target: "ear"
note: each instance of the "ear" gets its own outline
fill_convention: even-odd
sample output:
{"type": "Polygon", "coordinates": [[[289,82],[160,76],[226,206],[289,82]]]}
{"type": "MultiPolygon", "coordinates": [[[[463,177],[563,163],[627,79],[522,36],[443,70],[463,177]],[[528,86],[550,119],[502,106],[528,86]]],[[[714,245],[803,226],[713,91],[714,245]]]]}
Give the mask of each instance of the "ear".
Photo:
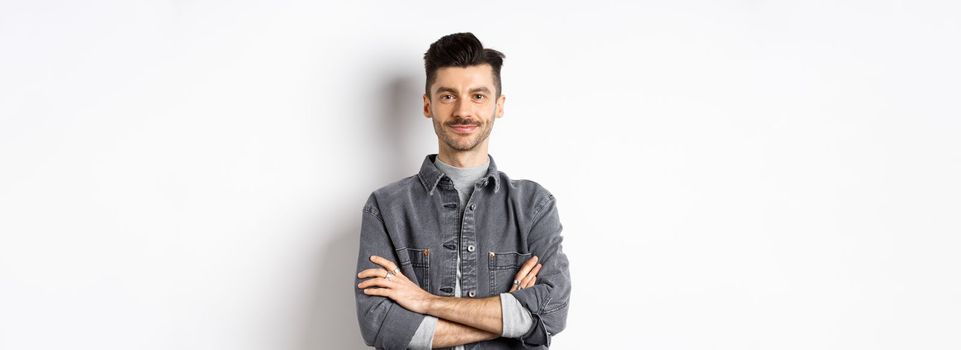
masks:
{"type": "Polygon", "coordinates": [[[426,118],[431,118],[430,101],[431,103],[429,96],[425,94],[423,96],[423,113],[426,118]]]}
{"type": "Polygon", "coordinates": [[[503,116],[504,110],[504,104],[506,99],[506,95],[502,95],[497,99],[496,106],[496,118],[500,118],[503,116]]]}

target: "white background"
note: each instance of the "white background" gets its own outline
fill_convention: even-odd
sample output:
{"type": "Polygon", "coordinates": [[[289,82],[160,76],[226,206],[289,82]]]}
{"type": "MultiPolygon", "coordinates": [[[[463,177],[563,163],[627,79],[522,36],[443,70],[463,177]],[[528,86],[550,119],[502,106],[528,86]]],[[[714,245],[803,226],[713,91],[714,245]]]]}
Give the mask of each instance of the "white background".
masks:
{"type": "Polygon", "coordinates": [[[534,179],[557,195],[574,285],[567,330],[553,339],[556,350],[613,347],[650,349],[961,349],[961,183],[961,5],[951,1],[773,1],[605,3],[543,1],[462,3],[266,1],[1,1],[0,6],[0,349],[175,349],[290,350],[363,348],[353,307],[352,283],[362,205],[371,190],[416,172],[425,154],[437,151],[431,124],[420,113],[423,80],[422,55],[430,43],[446,34],[467,30],[507,55],[503,73],[506,114],[494,127],[490,149],[500,168],[512,177],[534,179]]]}

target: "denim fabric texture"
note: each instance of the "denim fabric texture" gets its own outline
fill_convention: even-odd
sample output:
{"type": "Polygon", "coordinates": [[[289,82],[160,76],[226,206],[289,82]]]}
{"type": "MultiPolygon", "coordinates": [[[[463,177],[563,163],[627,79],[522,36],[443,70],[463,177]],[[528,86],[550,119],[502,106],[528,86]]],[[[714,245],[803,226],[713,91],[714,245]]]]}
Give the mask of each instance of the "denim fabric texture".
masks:
{"type": "MultiPolygon", "coordinates": [[[[463,297],[478,298],[493,296],[509,290],[519,266],[533,255],[537,255],[542,266],[535,286],[510,293],[532,314],[534,324],[529,332],[518,338],[503,338],[465,345],[465,349],[547,349],[553,336],[565,329],[571,286],[568,260],[562,249],[561,227],[554,196],[537,183],[527,180],[511,180],[505,173],[498,171],[492,156],[486,175],[478,181],[464,208],[460,208],[460,200],[451,180],[433,164],[436,154],[426,156],[418,174],[382,187],[371,194],[363,208],[357,272],[379,267],[368,260],[371,255],[378,255],[395,261],[403,273],[425,290],[435,295],[454,296],[457,255],[460,251],[463,297]]],[[[405,349],[425,315],[409,311],[387,298],[367,295],[355,287],[356,309],[362,335],[366,344],[381,349],[405,349]]],[[[355,285],[362,280],[355,278],[355,285]]]]}

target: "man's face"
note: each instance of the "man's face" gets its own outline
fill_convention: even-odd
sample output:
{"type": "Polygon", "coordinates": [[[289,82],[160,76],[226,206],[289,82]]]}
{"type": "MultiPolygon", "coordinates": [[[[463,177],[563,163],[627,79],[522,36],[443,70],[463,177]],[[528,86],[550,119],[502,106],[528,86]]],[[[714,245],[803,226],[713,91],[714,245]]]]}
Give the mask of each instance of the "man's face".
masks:
{"type": "Polygon", "coordinates": [[[447,67],[438,69],[435,81],[430,88],[430,96],[424,95],[424,115],[433,120],[434,128],[439,140],[455,151],[469,151],[486,142],[492,129],[495,118],[500,118],[503,114],[504,96],[496,97],[496,93],[491,65],[486,64],[466,67],[447,67]]]}

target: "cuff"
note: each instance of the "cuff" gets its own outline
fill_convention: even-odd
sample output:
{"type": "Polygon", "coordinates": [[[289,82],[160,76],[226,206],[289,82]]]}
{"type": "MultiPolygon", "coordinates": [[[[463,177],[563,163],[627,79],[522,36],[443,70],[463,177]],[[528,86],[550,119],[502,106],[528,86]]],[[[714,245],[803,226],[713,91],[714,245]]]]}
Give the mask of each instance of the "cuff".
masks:
{"type": "Polygon", "coordinates": [[[550,347],[551,333],[547,331],[547,326],[544,322],[545,311],[542,307],[550,300],[550,296],[544,285],[535,285],[534,287],[517,290],[511,293],[521,305],[525,307],[531,313],[533,325],[531,326],[529,331],[518,338],[525,347],[532,347],[541,346],[550,347]]]}
{"type": "Polygon", "coordinates": [[[376,340],[374,346],[378,348],[391,349],[403,349],[409,344],[412,337],[418,327],[426,316],[422,314],[412,312],[389,300],[382,301],[388,305],[387,315],[379,322],[379,328],[376,332],[375,336],[376,340]]]}
{"type": "Polygon", "coordinates": [[[437,318],[432,316],[425,316],[413,336],[408,346],[409,349],[418,350],[424,349],[428,350],[431,349],[433,337],[434,335],[437,323],[437,318]]]}
{"type": "Polygon", "coordinates": [[[511,293],[501,293],[500,298],[502,313],[502,332],[501,336],[511,338],[518,338],[528,333],[533,323],[533,319],[531,314],[511,293]]]}

